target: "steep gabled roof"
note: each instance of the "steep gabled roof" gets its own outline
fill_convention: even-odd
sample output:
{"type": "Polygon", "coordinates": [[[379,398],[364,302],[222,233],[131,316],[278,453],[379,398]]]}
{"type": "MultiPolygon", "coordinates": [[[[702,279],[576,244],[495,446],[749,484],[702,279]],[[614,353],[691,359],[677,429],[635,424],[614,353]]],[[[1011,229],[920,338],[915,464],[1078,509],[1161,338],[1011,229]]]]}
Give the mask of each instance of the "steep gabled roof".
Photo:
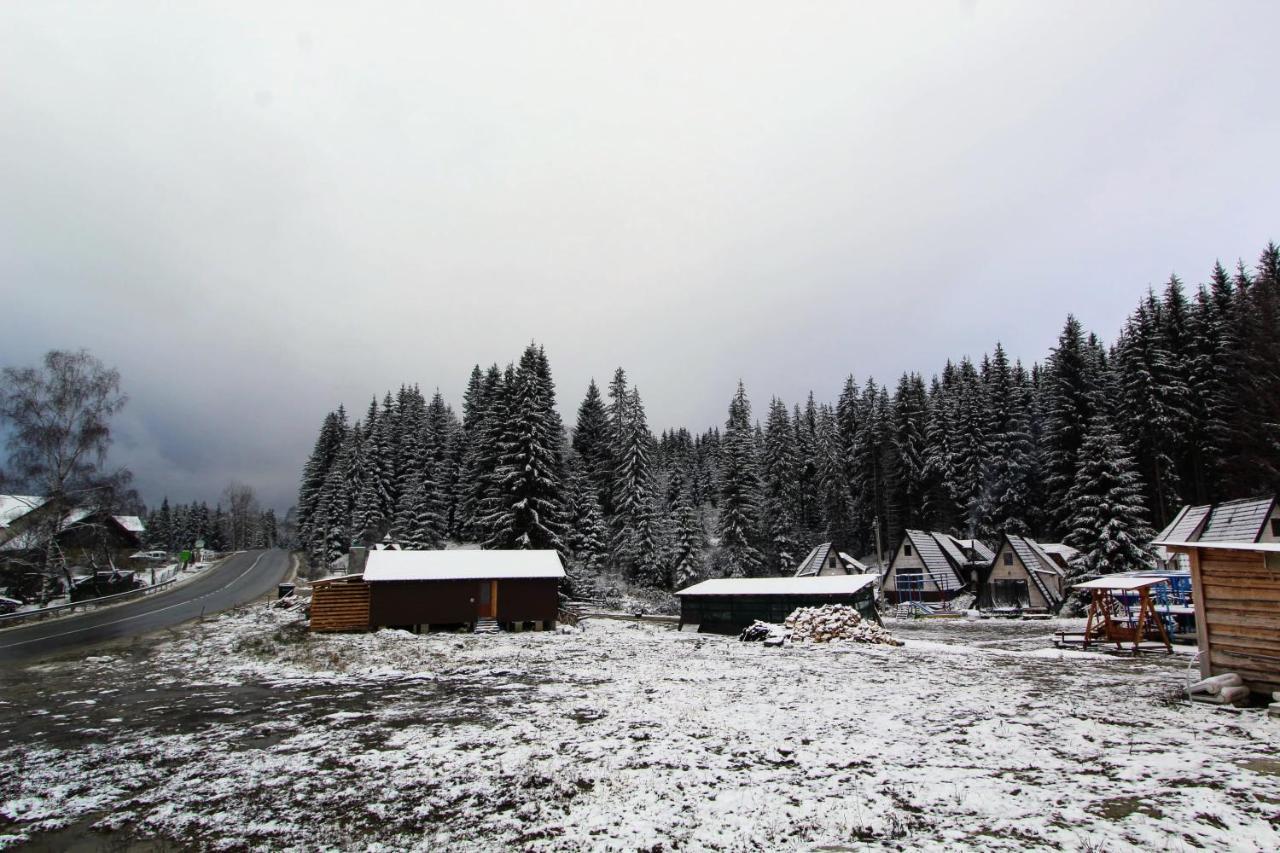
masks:
{"type": "Polygon", "coordinates": [[[800,563],[794,576],[799,577],[815,576],[819,574],[828,557],[832,547],[832,543],[828,542],[816,545],[800,563]]]}
{"type": "Polygon", "coordinates": [[[1208,505],[1200,506],[1192,506],[1188,505],[1183,507],[1166,528],[1157,535],[1156,541],[1176,541],[1180,542],[1193,541],[1200,531],[1203,522],[1209,515],[1212,507],[1208,505]]]}
{"type": "Polygon", "coordinates": [[[1062,601],[1055,588],[1049,586],[1041,575],[1060,577],[1064,574],[1055,561],[1044,552],[1034,540],[1014,535],[1005,535],[1011,547],[1026,569],[1029,576],[1041,593],[1045,601],[1055,605],[1062,601]]]}
{"type": "Polygon", "coordinates": [[[7,528],[15,521],[45,503],[46,498],[37,496],[15,495],[0,495],[0,529],[7,528]]]}
{"type": "Polygon", "coordinates": [[[995,560],[995,553],[981,541],[976,539],[957,539],[956,541],[960,546],[973,555],[973,561],[989,563],[995,560]]]}
{"type": "Polygon", "coordinates": [[[1273,509],[1275,498],[1271,498],[1233,501],[1214,506],[1205,525],[1203,530],[1197,539],[1204,542],[1216,541],[1223,542],[1257,542],[1273,509]]]}
{"type": "Polygon", "coordinates": [[[940,540],[945,534],[935,534],[918,530],[906,530],[907,537],[915,549],[918,556],[925,566],[925,570],[939,590],[952,591],[964,585],[958,574],[960,566],[954,565],[944,552],[940,540]]]}

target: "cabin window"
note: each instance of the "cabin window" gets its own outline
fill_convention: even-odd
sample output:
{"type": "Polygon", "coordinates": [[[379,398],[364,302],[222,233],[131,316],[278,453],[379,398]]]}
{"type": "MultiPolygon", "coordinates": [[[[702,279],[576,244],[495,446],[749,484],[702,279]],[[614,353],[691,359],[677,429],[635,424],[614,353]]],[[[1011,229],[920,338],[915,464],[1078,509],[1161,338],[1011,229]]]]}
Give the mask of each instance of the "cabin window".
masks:
{"type": "Polygon", "coordinates": [[[908,557],[912,555],[912,546],[909,544],[904,544],[903,548],[903,552],[904,556],[908,556],[908,557]]]}
{"type": "Polygon", "coordinates": [[[1274,518],[1270,520],[1271,530],[1272,537],[1280,537],[1280,518],[1274,518]]]}
{"type": "Polygon", "coordinates": [[[1013,556],[1012,552],[1005,552],[1003,556],[1003,564],[1007,566],[1013,566],[1013,556]]]}
{"type": "Polygon", "coordinates": [[[834,556],[832,556],[829,561],[829,567],[833,568],[837,567],[837,558],[834,556]]]}

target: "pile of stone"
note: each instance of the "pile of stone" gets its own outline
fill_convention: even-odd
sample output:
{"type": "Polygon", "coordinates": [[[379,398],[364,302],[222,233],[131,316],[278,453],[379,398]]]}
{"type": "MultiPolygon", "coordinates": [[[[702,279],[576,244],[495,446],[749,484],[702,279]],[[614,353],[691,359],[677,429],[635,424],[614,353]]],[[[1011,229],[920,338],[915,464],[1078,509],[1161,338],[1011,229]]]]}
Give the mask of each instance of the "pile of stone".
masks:
{"type": "Polygon", "coordinates": [[[783,622],[792,642],[822,643],[840,640],[864,643],[898,646],[904,645],[880,625],[863,619],[856,609],[845,605],[825,605],[820,607],[800,608],[792,612],[783,622]]]}

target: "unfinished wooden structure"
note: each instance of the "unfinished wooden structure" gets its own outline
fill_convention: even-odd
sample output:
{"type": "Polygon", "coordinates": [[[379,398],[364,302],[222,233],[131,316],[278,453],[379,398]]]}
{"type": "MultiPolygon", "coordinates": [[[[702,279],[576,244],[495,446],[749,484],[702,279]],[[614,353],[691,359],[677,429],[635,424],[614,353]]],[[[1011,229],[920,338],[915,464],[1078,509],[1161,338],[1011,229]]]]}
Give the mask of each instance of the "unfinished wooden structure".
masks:
{"type": "Polygon", "coordinates": [[[320,580],[313,582],[310,615],[310,627],[312,631],[323,632],[356,631],[368,630],[370,626],[370,591],[362,576],[357,574],[320,580]]]}
{"type": "Polygon", "coordinates": [[[1204,677],[1237,672],[1253,692],[1268,693],[1280,690],[1280,542],[1163,541],[1155,543],[1186,557],[1190,565],[1201,673],[1204,677]]]}
{"type": "Polygon", "coordinates": [[[1128,650],[1135,654],[1142,652],[1162,649],[1167,653],[1172,653],[1172,646],[1161,616],[1157,613],[1152,588],[1169,582],[1165,579],[1157,577],[1111,576],[1077,584],[1075,588],[1090,591],[1091,598],[1085,630],[1082,637],[1060,634],[1058,639],[1065,644],[1077,640],[1086,650],[1091,645],[1114,644],[1117,651],[1128,650]]]}
{"type": "Polygon", "coordinates": [[[680,628],[709,633],[737,633],[755,621],[780,623],[797,608],[839,604],[855,607],[864,619],[879,622],[874,599],[875,574],[779,578],[753,578],[708,580],[677,592],[681,605],[680,628]]]}

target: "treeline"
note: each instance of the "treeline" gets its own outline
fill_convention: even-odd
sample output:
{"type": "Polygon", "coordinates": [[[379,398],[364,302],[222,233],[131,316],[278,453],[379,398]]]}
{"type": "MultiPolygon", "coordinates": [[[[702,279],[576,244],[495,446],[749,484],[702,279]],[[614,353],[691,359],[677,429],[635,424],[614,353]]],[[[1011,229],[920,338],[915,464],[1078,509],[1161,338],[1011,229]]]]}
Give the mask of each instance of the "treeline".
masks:
{"type": "Polygon", "coordinates": [[[226,511],[219,502],[212,510],[203,502],[170,505],[167,496],[159,508],[148,512],[145,518],[147,543],[149,547],[173,552],[193,548],[197,541],[203,541],[206,549],[219,552],[277,547],[281,542],[276,515],[273,509],[259,510],[256,505],[242,508],[233,504],[232,510],[226,511]]]}
{"type": "Polygon", "coordinates": [[[1047,360],[1028,369],[998,346],[976,363],[965,356],[931,378],[905,373],[894,388],[850,377],[835,403],[771,401],[760,421],[740,384],[723,427],[695,433],[683,428],[651,434],[639,392],[619,368],[604,394],[592,381],[578,409],[571,437],[557,413],[550,367],[541,347],[527,347],[518,364],[472,371],[459,418],[437,392],[429,403],[415,386],[377,400],[352,424],[342,407],[326,417],[302,478],[298,508],[298,535],[315,562],[328,563],[355,541],[373,543],[388,535],[410,547],[437,548],[447,539],[478,541],[489,547],[556,548],[566,556],[578,584],[589,584],[606,566],[645,586],[676,588],[702,576],[747,576],[788,572],[813,542],[829,540],[857,555],[890,554],[906,528],[928,528],[994,540],[1004,530],[1069,542],[1086,554],[1085,572],[1129,569],[1145,558],[1152,533],[1184,502],[1208,502],[1280,490],[1280,251],[1272,243],[1252,272],[1241,263],[1232,274],[1216,264],[1207,283],[1189,295],[1177,277],[1143,297],[1111,347],[1070,316],[1047,360]]]}

